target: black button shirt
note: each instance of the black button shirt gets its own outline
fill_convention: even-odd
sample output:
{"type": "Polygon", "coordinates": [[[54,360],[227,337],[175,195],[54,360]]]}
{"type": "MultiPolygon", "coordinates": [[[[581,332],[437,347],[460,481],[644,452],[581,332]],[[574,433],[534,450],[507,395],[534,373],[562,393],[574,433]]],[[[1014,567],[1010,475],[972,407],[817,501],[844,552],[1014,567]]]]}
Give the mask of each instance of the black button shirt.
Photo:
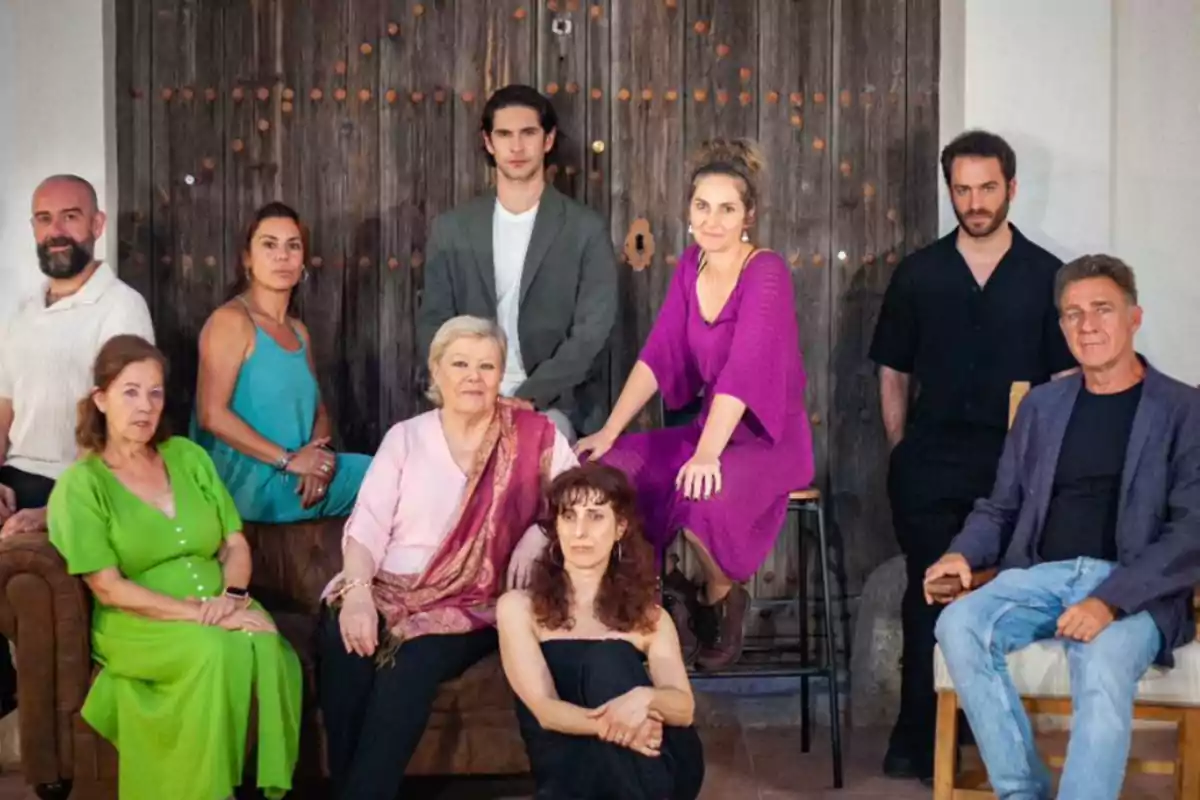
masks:
{"type": "Polygon", "coordinates": [[[1059,326],[1053,291],[1055,275],[1062,261],[1031,242],[1012,225],[1012,245],[983,287],[979,285],[956,245],[958,230],[904,259],[895,270],[886,292],[869,354],[875,363],[912,375],[918,386],[918,396],[909,414],[909,425],[919,430],[942,431],[965,428],[990,428],[1002,432],[1007,429],[1011,383],[1022,380],[1035,384],[1047,381],[1053,374],[1076,366],[1059,326]]]}
{"type": "Polygon", "coordinates": [[[1040,541],[1040,556],[1043,561],[1060,561],[1086,557],[1117,562],[1116,529],[1119,495],[1127,448],[1135,414],[1142,394],[1142,382],[1118,394],[1098,395],[1081,388],[1066,429],[1057,464],[1050,503],[1040,541]]]}

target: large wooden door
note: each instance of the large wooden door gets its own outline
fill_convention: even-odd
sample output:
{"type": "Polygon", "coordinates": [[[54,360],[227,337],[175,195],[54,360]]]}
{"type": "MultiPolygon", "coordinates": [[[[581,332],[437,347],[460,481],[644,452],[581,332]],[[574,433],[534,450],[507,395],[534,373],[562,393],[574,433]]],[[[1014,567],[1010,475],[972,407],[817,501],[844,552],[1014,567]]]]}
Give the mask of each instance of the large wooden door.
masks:
{"type": "MultiPolygon", "coordinates": [[[[654,257],[644,270],[620,263],[621,310],[606,361],[615,395],[653,321],[685,237],[686,155],[712,135],[757,137],[770,164],[758,238],[793,266],[820,485],[828,494],[830,523],[844,543],[847,588],[853,595],[870,569],[894,552],[883,486],[887,463],[874,372],[865,355],[883,289],[897,260],[935,235],[936,211],[938,2],[932,0],[322,0],[133,0],[118,5],[119,272],[149,298],[160,338],[173,363],[172,414],[181,423],[191,410],[199,329],[239,269],[239,236],[255,206],[276,197],[296,206],[310,227],[309,278],[300,291],[300,310],[313,333],[321,383],[343,447],[372,453],[387,427],[422,407],[413,319],[420,297],[425,244],[431,218],[485,188],[491,177],[480,152],[479,115],[489,93],[510,82],[531,82],[553,100],[561,120],[558,160],[549,170],[554,185],[610,218],[614,247],[622,250],[631,224],[644,219],[653,241],[654,257]]],[[[759,594],[779,594],[796,581],[794,547],[786,536],[754,588],[759,594]]]]}

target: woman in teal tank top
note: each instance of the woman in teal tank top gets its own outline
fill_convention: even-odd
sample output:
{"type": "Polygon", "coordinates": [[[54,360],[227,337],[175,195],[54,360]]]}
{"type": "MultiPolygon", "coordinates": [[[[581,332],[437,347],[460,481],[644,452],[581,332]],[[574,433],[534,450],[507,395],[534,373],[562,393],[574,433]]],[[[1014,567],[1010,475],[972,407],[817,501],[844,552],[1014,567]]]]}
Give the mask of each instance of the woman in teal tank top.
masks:
{"type": "Polygon", "coordinates": [[[270,203],[257,211],[243,247],[245,270],[233,299],[217,309],[206,323],[200,337],[196,412],[191,425],[191,437],[209,453],[241,516],[248,521],[277,523],[349,515],[371,457],[361,454],[333,454],[328,448],[333,426],[320,395],[307,327],[288,314],[293,291],[304,275],[304,244],[298,214],[283,203],[270,203]]]}

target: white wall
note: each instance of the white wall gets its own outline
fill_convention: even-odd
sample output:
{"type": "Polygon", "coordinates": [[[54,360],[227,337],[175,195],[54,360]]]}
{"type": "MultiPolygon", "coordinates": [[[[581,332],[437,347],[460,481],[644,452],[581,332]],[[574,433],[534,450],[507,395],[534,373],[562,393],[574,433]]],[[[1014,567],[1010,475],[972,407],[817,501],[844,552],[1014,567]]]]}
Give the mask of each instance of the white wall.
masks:
{"type": "Polygon", "coordinates": [[[1117,0],[1115,157],[1113,249],[1137,269],[1141,301],[1146,310],[1141,347],[1163,369],[1193,384],[1200,384],[1200,273],[1197,269],[1197,233],[1200,229],[1200,0],[1117,0]]]}
{"type": "MultiPolygon", "coordinates": [[[[1061,257],[1110,247],[1112,70],[1104,67],[1112,60],[1112,0],[943,0],[942,118],[940,124],[943,145],[964,129],[978,127],[1004,135],[1018,155],[1018,195],[1013,204],[1011,218],[1028,236],[1061,257]]],[[[955,225],[952,207],[944,191],[939,206],[943,231],[955,225]]]]}
{"type": "MultiPolygon", "coordinates": [[[[29,223],[31,194],[42,178],[55,173],[75,173],[91,181],[98,190],[101,208],[116,215],[117,201],[113,60],[106,55],[105,43],[114,41],[113,0],[3,0],[0,4],[0,177],[0,319],[10,313],[21,295],[36,288],[41,278],[29,223]]],[[[116,239],[114,227],[97,245],[106,260],[115,264],[116,239]]]]}
{"type": "MultiPolygon", "coordinates": [[[[1200,354],[1192,345],[1200,336],[1200,278],[1195,277],[1187,234],[1200,203],[1200,0],[942,0],[941,144],[968,127],[985,127],[1006,137],[1018,154],[1018,194],[1010,217],[1027,235],[1065,259],[1089,252],[1109,252],[1127,260],[1137,272],[1146,322],[1138,347],[1162,369],[1192,384],[1200,383],[1200,354]]],[[[942,231],[954,227],[953,211],[943,191],[939,206],[942,231]]]]}

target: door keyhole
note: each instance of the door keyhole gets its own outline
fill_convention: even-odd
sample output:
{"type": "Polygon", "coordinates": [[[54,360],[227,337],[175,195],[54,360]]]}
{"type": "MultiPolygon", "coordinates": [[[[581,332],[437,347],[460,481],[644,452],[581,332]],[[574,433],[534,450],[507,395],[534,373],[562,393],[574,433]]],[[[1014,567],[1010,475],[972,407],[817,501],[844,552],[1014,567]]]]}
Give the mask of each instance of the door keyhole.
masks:
{"type": "Polygon", "coordinates": [[[645,218],[637,218],[632,222],[625,238],[623,249],[626,262],[636,271],[641,271],[649,267],[652,262],[655,251],[655,239],[649,223],[645,218]]]}

